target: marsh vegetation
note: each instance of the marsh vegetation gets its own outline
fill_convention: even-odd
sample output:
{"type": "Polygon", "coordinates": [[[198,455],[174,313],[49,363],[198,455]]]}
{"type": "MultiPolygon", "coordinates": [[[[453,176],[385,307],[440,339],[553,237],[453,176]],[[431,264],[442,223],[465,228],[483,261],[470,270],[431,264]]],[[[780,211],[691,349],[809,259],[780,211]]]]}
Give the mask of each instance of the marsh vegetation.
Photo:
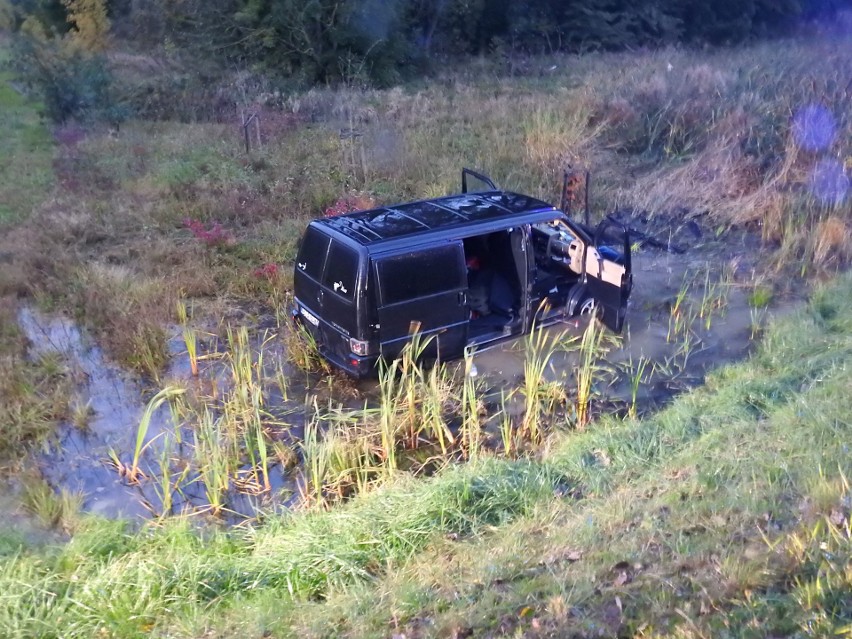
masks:
{"type": "MultiPolygon", "coordinates": [[[[523,69],[485,58],[424,83],[383,90],[347,85],[276,96],[247,74],[234,75],[233,113],[222,119],[126,120],[118,131],[68,122],[49,130],[3,78],[0,99],[16,110],[2,125],[32,170],[2,163],[0,270],[0,454],[18,504],[68,541],[49,550],[0,528],[0,627],[8,636],[326,636],[547,634],[551,632],[738,634],[758,625],[776,634],[848,632],[849,544],[849,280],[813,287],[846,267],[852,254],[849,164],[852,125],[846,69],[852,68],[848,35],[701,52],[682,50],[526,58],[523,69]],[[618,341],[588,322],[535,331],[525,340],[428,368],[417,362],[417,338],[398,361],[386,363],[375,383],[355,385],[326,368],[315,347],[288,322],[288,291],[295,246],[307,220],[327,213],[455,192],[461,165],[485,167],[501,185],[554,201],[567,164],[591,168],[595,214],[616,213],[637,229],[636,293],[626,334],[618,341]],[[238,112],[255,114],[256,137],[246,154],[238,112]]],[[[157,74],[154,58],[115,56],[117,72],[157,74]]]]}

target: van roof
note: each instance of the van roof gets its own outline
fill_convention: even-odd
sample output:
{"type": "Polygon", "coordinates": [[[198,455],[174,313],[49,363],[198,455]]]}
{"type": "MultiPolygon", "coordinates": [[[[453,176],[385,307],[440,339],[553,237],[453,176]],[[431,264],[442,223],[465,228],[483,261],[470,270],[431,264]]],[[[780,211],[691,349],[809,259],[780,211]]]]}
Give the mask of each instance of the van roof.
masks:
{"type": "Polygon", "coordinates": [[[511,192],[499,191],[482,192],[461,194],[349,213],[338,216],[316,220],[315,223],[329,227],[364,245],[373,244],[385,240],[437,230],[473,226],[479,223],[517,216],[521,214],[557,210],[552,205],[532,197],[511,192]]]}

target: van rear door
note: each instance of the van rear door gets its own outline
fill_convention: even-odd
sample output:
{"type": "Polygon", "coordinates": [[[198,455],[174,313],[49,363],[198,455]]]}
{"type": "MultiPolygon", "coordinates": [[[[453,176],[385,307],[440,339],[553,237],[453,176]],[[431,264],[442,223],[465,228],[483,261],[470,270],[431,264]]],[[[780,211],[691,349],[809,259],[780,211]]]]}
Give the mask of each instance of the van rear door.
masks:
{"type": "Polygon", "coordinates": [[[323,291],[321,283],[331,238],[312,225],[308,227],[302,240],[299,253],[296,260],[296,267],[294,277],[294,294],[300,304],[300,311],[309,324],[316,327],[319,323],[317,318],[322,312],[323,291]]]}
{"type": "Polygon", "coordinates": [[[377,284],[379,336],[382,356],[388,359],[396,358],[410,338],[412,330],[418,330],[424,339],[429,340],[424,356],[446,359],[458,356],[463,350],[467,339],[469,312],[466,296],[467,282],[462,241],[452,241],[376,256],[373,265],[377,284]]]}
{"type": "Polygon", "coordinates": [[[602,322],[614,332],[620,332],[623,326],[628,299],[632,288],[632,279],[631,256],[628,229],[610,218],[605,218],[596,229],[593,246],[587,248],[585,261],[588,290],[600,305],[602,322]]]}

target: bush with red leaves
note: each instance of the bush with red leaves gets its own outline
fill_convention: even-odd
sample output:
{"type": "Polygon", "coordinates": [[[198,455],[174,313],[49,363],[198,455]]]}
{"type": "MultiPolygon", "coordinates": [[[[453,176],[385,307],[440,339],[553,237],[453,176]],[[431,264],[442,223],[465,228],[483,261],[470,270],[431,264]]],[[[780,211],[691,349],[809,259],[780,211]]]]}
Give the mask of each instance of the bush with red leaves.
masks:
{"type": "Polygon", "coordinates": [[[324,210],[324,217],[331,217],[355,211],[369,209],[375,207],[375,201],[370,195],[347,195],[337,200],[334,204],[324,210]]]}
{"type": "Polygon", "coordinates": [[[273,280],[279,275],[279,268],[277,264],[273,263],[267,263],[253,270],[254,277],[258,279],[273,280]]]}
{"type": "Polygon", "coordinates": [[[186,218],[183,222],[185,228],[189,229],[195,238],[209,247],[214,247],[230,245],[234,243],[234,239],[230,232],[223,228],[219,222],[213,222],[209,227],[202,222],[198,220],[186,218]]]}

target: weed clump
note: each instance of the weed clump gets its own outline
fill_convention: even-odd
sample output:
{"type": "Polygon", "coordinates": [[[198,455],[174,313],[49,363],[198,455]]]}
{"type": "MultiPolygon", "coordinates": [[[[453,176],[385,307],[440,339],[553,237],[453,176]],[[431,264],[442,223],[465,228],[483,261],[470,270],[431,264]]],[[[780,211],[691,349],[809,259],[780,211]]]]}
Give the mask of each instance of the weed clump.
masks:
{"type": "Polygon", "coordinates": [[[16,303],[8,298],[0,298],[0,376],[0,423],[2,430],[0,441],[0,460],[15,460],[27,451],[30,446],[42,443],[54,433],[57,422],[70,414],[71,376],[61,358],[55,354],[45,354],[33,359],[26,358],[26,344],[22,335],[17,329],[16,303]]]}

